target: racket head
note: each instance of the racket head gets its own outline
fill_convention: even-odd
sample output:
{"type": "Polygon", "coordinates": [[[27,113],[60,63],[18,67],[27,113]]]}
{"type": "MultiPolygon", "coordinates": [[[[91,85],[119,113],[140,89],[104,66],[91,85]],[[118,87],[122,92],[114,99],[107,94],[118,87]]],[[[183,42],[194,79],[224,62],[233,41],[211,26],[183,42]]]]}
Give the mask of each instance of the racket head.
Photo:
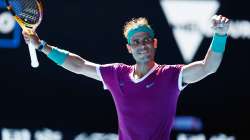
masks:
{"type": "Polygon", "coordinates": [[[15,19],[22,28],[22,29],[27,31],[30,30],[34,31],[38,26],[41,23],[43,15],[43,5],[41,1],[42,0],[5,0],[5,2],[7,6],[7,8],[11,13],[14,17],[15,19]]]}

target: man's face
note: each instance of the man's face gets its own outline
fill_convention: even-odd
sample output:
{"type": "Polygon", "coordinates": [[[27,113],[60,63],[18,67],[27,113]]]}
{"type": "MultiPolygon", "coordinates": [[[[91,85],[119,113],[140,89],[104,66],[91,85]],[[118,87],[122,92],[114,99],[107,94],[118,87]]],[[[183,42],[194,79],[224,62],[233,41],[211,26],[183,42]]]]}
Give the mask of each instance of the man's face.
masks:
{"type": "Polygon", "coordinates": [[[150,61],[154,61],[155,53],[157,46],[157,40],[155,39],[150,38],[149,34],[144,32],[136,32],[131,38],[131,43],[127,45],[128,52],[132,54],[137,63],[146,63],[150,61]]]}

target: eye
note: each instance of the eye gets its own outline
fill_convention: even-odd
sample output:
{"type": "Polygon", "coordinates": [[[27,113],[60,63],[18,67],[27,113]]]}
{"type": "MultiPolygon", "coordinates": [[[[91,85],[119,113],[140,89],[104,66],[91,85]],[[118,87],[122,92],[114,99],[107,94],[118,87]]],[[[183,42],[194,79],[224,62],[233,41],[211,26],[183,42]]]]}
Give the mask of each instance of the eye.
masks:
{"type": "Polygon", "coordinates": [[[133,43],[133,45],[139,45],[140,44],[139,40],[134,40],[133,43]]]}
{"type": "Polygon", "coordinates": [[[149,43],[153,40],[150,38],[144,38],[144,42],[147,43],[149,43]]]}

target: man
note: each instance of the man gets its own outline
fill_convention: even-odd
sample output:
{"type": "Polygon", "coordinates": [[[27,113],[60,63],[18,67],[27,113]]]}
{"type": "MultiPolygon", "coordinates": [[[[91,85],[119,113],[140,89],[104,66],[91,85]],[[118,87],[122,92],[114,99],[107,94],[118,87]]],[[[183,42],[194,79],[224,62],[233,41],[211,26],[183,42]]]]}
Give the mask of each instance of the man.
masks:
{"type": "Polygon", "coordinates": [[[196,82],[215,72],[218,68],[221,62],[225,48],[227,34],[229,27],[229,20],[221,15],[217,16],[215,15],[212,19],[212,27],[214,30],[214,37],[209,49],[203,61],[197,61],[187,65],[161,65],[156,63],[154,58],[157,45],[157,40],[152,29],[145,18],[140,18],[134,19],[126,23],[124,27],[124,35],[128,42],[127,46],[128,52],[132,54],[136,64],[132,66],[119,63],[101,65],[95,64],[83,59],[79,56],[49,45],[45,42],[40,40],[36,33],[29,35],[24,32],[23,33],[26,42],[32,41],[36,48],[44,53],[52,60],[59,65],[72,72],[86,76],[103,82],[104,88],[109,90],[111,93],[115,103],[119,122],[119,140],[169,140],[170,133],[175,115],[177,101],[180,91],[188,84],[196,82]]]}

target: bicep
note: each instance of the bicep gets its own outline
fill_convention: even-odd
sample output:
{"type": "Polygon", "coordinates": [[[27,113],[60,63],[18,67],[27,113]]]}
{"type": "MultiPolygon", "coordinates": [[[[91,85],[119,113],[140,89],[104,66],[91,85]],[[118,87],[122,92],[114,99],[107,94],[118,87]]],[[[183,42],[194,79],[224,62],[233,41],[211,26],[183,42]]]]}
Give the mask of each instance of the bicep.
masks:
{"type": "Polygon", "coordinates": [[[206,71],[205,65],[203,61],[198,61],[191,63],[187,65],[183,66],[182,75],[183,84],[184,83],[194,83],[199,81],[206,77],[208,74],[209,76],[209,72],[206,71]]]}
{"type": "Polygon", "coordinates": [[[81,67],[80,74],[84,75],[88,77],[96,80],[101,81],[100,76],[99,74],[98,76],[98,70],[100,66],[99,64],[94,63],[87,61],[85,61],[85,64],[81,67]]]}

